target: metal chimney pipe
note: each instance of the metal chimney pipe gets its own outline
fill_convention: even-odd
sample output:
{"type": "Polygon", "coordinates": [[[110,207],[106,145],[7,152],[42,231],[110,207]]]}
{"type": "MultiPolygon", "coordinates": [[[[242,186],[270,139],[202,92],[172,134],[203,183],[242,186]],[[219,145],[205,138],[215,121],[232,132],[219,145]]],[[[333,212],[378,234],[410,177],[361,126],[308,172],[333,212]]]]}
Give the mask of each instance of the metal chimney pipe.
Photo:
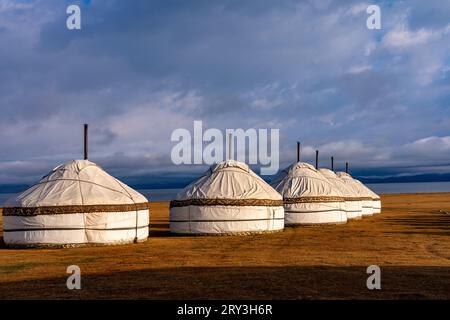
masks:
{"type": "Polygon", "coordinates": [[[319,161],[319,152],[320,151],[316,150],[316,164],[315,165],[316,169],[318,169],[319,161]]]}
{"type": "Polygon", "coordinates": [[[84,160],[88,160],[88,124],[84,124],[84,160]]]}

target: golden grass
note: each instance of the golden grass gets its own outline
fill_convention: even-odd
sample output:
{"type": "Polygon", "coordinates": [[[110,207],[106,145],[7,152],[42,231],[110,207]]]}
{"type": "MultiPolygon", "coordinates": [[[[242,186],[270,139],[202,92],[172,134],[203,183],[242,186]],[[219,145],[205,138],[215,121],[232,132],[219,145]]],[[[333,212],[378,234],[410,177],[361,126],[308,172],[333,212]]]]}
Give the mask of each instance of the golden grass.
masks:
{"type": "Polygon", "coordinates": [[[168,203],[151,203],[151,230],[149,239],[146,243],[117,246],[93,247],[67,249],[17,250],[0,247],[0,298],[151,298],[174,299],[207,298],[238,298],[259,299],[282,298],[290,299],[305,298],[372,298],[376,299],[423,298],[450,299],[450,285],[450,216],[438,211],[450,211],[450,193],[382,195],[383,210],[382,214],[339,225],[286,228],[284,232],[264,235],[219,237],[172,236],[168,231],[168,203]],[[380,265],[382,272],[382,291],[371,291],[366,288],[366,267],[372,264],[380,265]],[[73,264],[80,266],[82,273],[82,290],[70,291],[66,289],[66,267],[73,264]]]}

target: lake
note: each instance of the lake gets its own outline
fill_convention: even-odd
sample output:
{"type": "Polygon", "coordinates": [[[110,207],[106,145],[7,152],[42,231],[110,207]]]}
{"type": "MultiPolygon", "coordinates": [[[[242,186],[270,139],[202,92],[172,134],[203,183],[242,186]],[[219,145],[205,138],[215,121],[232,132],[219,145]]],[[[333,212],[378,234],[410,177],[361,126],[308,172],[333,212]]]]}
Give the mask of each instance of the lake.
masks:
{"type": "Polygon", "coordinates": [[[387,194],[410,193],[421,193],[444,192],[450,192],[450,182],[425,182],[403,183],[387,183],[371,184],[367,184],[368,187],[378,194],[387,194]]]}
{"type": "MultiPolygon", "coordinates": [[[[366,185],[376,193],[379,194],[410,193],[444,192],[450,192],[450,182],[419,182],[417,183],[391,183],[369,184],[366,185]]],[[[175,198],[176,194],[182,189],[143,189],[145,190],[137,190],[145,195],[150,201],[168,201],[175,198]]],[[[6,200],[15,194],[0,194],[0,206],[4,205],[6,200]]]]}

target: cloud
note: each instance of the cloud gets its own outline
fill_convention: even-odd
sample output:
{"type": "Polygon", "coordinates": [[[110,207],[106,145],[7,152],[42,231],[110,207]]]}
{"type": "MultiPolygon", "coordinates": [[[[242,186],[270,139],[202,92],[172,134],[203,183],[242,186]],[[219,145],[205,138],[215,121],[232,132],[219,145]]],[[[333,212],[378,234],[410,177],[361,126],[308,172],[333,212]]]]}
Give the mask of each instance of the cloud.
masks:
{"type": "Polygon", "coordinates": [[[357,3],[352,5],[351,5],[349,9],[347,10],[346,14],[351,15],[353,16],[358,15],[364,12],[366,12],[367,9],[370,4],[366,3],[357,3]]]}
{"type": "Polygon", "coordinates": [[[423,28],[419,29],[415,31],[411,31],[406,25],[401,25],[396,28],[396,30],[389,31],[383,38],[383,45],[388,48],[406,48],[408,47],[426,44],[427,42],[437,40],[441,38],[447,34],[450,30],[450,24],[443,28],[435,30],[423,28]]]}
{"type": "Polygon", "coordinates": [[[32,5],[33,4],[24,2],[7,0],[0,0],[0,14],[4,14],[12,11],[23,10],[28,9],[32,7],[32,5]]]}
{"type": "Polygon", "coordinates": [[[416,159],[418,158],[427,159],[435,161],[448,161],[449,159],[448,155],[450,154],[450,136],[445,136],[441,137],[435,136],[425,137],[406,144],[396,151],[400,156],[407,158],[412,158],[416,159]]]}
{"type": "Polygon", "coordinates": [[[364,72],[369,71],[373,68],[372,67],[371,65],[356,65],[349,68],[348,73],[352,74],[356,74],[364,72]]]}
{"type": "Polygon", "coordinates": [[[206,128],[280,128],[283,161],[287,163],[296,157],[292,147],[298,139],[305,145],[305,158],[313,161],[315,148],[320,148],[324,160],[332,154],[338,159],[350,159],[353,168],[379,174],[409,172],[423,168],[434,170],[444,159],[442,142],[428,141],[426,152],[418,150],[421,139],[450,136],[449,89],[449,6],[439,1],[381,2],[383,30],[367,30],[367,3],[358,1],[229,1],[222,3],[207,1],[135,1],[131,4],[123,1],[80,2],[82,14],[82,30],[71,32],[65,26],[65,1],[12,1],[0,0],[0,60],[2,64],[0,75],[0,136],[0,164],[4,164],[0,183],[33,180],[40,170],[82,155],[82,123],[89,123],[91,130],[91,158],[122,176],[147,176],[162,171],[190,171],[185,167],[175,167],[170,163],[171,133],[176,128],[192,129],[193,120],[202,120],[206,128]],[[16,161],[29,165],[32,171],[22,170],[16,161]]]}

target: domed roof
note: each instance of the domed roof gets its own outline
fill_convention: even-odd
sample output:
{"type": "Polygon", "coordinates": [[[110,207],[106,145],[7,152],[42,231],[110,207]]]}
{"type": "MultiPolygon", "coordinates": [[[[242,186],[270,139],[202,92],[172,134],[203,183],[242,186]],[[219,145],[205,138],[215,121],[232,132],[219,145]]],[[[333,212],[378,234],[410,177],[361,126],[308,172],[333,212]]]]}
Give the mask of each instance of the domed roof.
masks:
{"type": "Polygon", "coordinates": [[[271,185],[286,198],[311,197],[343,197],[342,193],[316,169],[312,165],[298,161],[282,171],[272,183],[271,185]]]}
{"type": "Polygon", "coordinates": [[[334,171],[331,170],[326,168],[321,168],[318,170],[325,178],[330,179],[339,179],[334,171]]]}
{"type": "Polygon", "coordinates": [[[352,176],[345,172],[336,172],[337,176],[345,183],[346,183],[347,187],[352,190],[354,196],[367,197],[372,197],[372,194],[369,193],[366,187],[362,185],[362,183],[355,179],[351,177],[352,176]]]}
{"type": "Polygon", "coordinates": [[[227,160],[211,166],[205,174],[182,190],[177,196],[175,200],[202,199],[255,199],[282,200],[282,196],[261,178],[257,175],[244,163],[233,160],[227,160]]]}
{"type": "Polygon", "coordinates": [[[298,176],[298,175],[315,177],[317,175],[317,171],[315,167],[310,164],[302,162],[298,162],[289,166],[281,171],[281,175],[285,175],[298,176]]]}
{"type": "Polygon", "coordinates": [[[354,179],[361,187],[364,191],[366,195],[371,197],[375,199],[380,199],[379,195],[378,195],[369,188],[359,180],[358,179],[354,179]]]}
{"type": "Polygon", "coordinates": [[[352,191],[346,184],[346,183],[339,178],[334,171],[324,168],[322,168],[318,171],[326,178],[341,192],[343,196],[348,197],[350,197],[354,195],[352,191]]]}
{"type": "Polygon", "coordinates": [[[339,178],[343,179],[354,180],[351,176],[351,175],[345,172],[337,172],[336,174],[339,178]]]}
{"type": "Polygon", "coordinates": [[[94,163],[87,160],[74,160],[55,168],[37,183],[22,193],[8,200],[5,207],[35,207],[68,206],[93,205],[112,205],[127,204],[146,203],[149,201],[145,197],[125,184],[121,182],[107,173],[100,167],[94,163]]]}

